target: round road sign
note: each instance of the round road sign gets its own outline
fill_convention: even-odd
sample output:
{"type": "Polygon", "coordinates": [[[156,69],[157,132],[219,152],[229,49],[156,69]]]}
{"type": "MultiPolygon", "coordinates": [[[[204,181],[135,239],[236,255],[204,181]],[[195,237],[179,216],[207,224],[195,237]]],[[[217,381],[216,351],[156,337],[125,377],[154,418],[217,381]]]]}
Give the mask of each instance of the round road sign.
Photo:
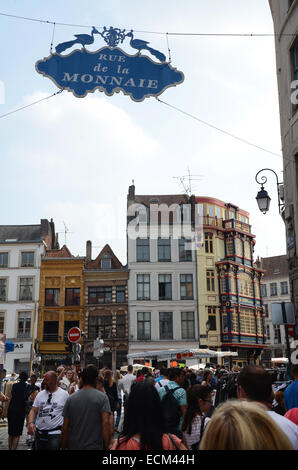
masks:
{"type": "Polygon", "coordinates": [[[68,340],[73,343],[75,343],[79,341],[81,337],[81,332],[79,328],[75,327],[72,327],[68,332],[68,340]]]}

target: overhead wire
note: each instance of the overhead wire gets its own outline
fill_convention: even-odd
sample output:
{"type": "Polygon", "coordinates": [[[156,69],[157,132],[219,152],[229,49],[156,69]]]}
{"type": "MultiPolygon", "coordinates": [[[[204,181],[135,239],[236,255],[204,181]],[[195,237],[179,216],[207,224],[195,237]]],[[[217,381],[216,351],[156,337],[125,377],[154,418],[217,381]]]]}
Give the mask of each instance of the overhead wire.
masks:
{"type": "Polygon", "coordinates": [[[49,99],[63,92],[64,91],[63,89],[59,90],[59,91],[48,96],[40,99],[27,105],[21,107],[11,111],[4,114],[0,115],[0,118],[3,118],[8,116],[25,109],[30,107],[41,102],[49,99]]]}
{"type": "MultiPolygon", "coordinates": [[[[296,33],[284,33],[280,34],[276,33],[217,33],[209,33],[187,32],[168,32],[158,31],[138,30],[134,30],[134,32],[148,34],[170,35],[175,36],[210,36],[233,37],[257,37],[292,36],[296,36],[296,33]]],[[[54,21],[37,18],[28,17],[0,12],[0,16],[30,21],[47,24],[50,24],[58,26],[76,27],[85,28],[91,28],[95,26],[99,29],[103,29],[103,26],[77,24],[54,21]]]]}
{"type": "MultiPolygon", "coordinates": [[[[164,101],[157,97],[156,96],[157,101],[183,114],[209,127],[237,140],[270,154],[278,157],[283,158],[281,154],[278,154],[272,151],[251,142],[247,140],[220,128],[208,122],[201,119],[196,116],[181,109],[164,101]]],[[[291,161],[293,160],[288,159],[291,161]]]]}

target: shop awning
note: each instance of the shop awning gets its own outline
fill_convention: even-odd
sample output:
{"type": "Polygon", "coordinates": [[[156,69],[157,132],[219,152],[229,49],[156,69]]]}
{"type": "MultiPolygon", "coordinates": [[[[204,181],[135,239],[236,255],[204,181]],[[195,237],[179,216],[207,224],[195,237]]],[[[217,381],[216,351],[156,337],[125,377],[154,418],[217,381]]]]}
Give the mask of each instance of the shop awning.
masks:
{"type": "Polygon", "coordinates": [[[151,351],[147,351],[136,353],[131,353],[126,356],[130,359],[144,358],[149,359],[159,359],[163,360],[168,359],[176,359],[180,360],[183,359],[187,359],[206,358],[217,357],[238,356],[238,352],[220,351],[216,351],[208,349],[169,349],[167,350],[151,351]]]}

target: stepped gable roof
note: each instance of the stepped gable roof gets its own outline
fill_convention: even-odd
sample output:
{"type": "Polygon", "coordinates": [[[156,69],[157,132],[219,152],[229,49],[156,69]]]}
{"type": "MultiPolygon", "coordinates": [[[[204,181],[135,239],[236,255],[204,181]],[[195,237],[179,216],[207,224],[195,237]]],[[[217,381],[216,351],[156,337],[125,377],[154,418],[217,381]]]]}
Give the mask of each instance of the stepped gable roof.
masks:
{"type": "Polygon", "coordinates": [[[26,242],[37,242],[42,240],[41,231],[41,224],[35,225],[0,225],[0,243],[19,242],[17,243],[26,242]]]}
{"type": "Polygon", "coordinates": [[[261,269],[265,270],[264,276],[265,278],[284,277],[289,276],[289,271],[287,257],[286,255],[280,255],[282,256],[278,256],[263,258],[261,258],[261,269]]]}
{"type": "Polygon", "coordinates": [[[58,249],[55,249],[46,251],[45,259],[46,258],[74,258],[74,257],[69,250],[66,245],[63,245],[62,248],[58,249]]]}
{"type": "MultiPolygon", "coordinates": [[[[114,253],[109,244],[106,244],[98,255],[95,260],[87,261],[86,260],[85,269],[92,270],[102,270],[101,265],[101,260],[105,254],[106,254],[110,255],[111,259],[111,270],[123,270],[124,268],[122,264],[114,253]]],[[[107,269],[103,269],[103,271],[110,271],[107,269]]]]}

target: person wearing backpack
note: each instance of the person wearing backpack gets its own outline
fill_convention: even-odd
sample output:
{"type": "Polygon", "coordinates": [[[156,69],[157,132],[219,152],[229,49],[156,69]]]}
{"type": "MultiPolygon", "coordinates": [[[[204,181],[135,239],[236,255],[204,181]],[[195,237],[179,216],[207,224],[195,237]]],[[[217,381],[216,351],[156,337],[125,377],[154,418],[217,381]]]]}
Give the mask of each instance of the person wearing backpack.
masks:
{"type": "Polygon", "coordinates": [[[159,378],[155,379],[155,387],[157,391],[162,387],[163,387],[168,384],[169,381],[168,377],[168,373],[169,369],[163,368],[162,367],[161,372],[160,370],[161,374],[159,378]]]}
{"type": "Polygon", "coordinates": [[[119,437],[113,444],[110,451],[159,451],[163,450],[168,451],[172,451],[187,450],[180,439],[173,434],[167,432],[162,411],[162,405],[158,393],[153,385],[145,381],[135,384],[132,388],[127,400],[127,409],[124,418],[123,429],[119,437]]]}
{"type": "Polygon", "coordinates": [[[212,404],[211,396],[212,392],[211,387],[196,384],[189,389],[187,393],[187,408],[184,416],[182,428],[183,434],[183,441],[189,450],[198,450],[199,448],[200,442],[203,436],[206,426],[211,419],[205,415],[207,415],[212,404]]]}
{"type": "Polygon", "coordinates": [[[168,377],[169,381],[168,384],[158,390],[161,401],[164,419],[166,424],[166,429],[168,433],[171,433],[182,439],[182,427],[183,417],[186,411],[187,400],[186,397],[186,392],[182,386],[184,382],[184,370],[177,368],[169,369],[168,377]]]}

